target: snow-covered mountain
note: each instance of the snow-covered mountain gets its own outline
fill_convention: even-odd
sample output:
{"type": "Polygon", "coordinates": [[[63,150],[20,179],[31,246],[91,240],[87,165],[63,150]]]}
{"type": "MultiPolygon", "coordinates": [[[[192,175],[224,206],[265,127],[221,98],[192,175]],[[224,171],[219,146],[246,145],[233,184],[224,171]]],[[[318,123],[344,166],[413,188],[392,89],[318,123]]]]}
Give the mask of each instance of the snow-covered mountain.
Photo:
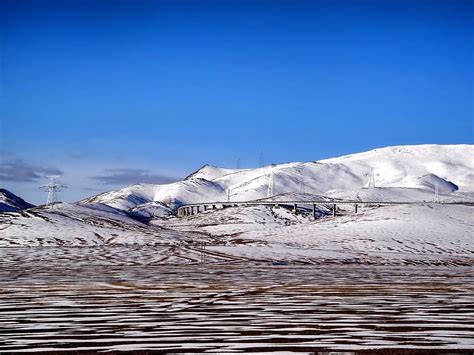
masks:
{"type": "Polygon", "coordinates": [[[120,190],[108,192],[82,200],[80,204],[102,203],[123,210],[139,210],[146,214],[153,215],[149,208],[160,209],[161,215],[166,214],[183,204],[216,201],[226,201],[228,192],[232,201],[242,201],[266,198],[270,174],[273,174],[273,194],[278,195],[299,192],[343,198],[372,198],[376,199],[424,201],[432,200],[434,191],[437,188],[441,196],[449,201],[471,199],[474,195],[474,145],[416,145],[380,148],[366,152],[312,162],[298,162],[274,165],[253,169],[225,169],[206,165],[186,178],[182,181],[164,185],[138,184],[120,190]],[[376,189],[363,189],[373,171],[376,189]]]}
{"type": "Polygon", "coordinates": [[[472,265],[474,252],[472,245],[474,222],[472,215],[474,196],[473,167],[474,145],[443,146],[424,145],[385,148],[338,158],[306,163],[289,163],[253,169],[234,170],[205,166],[181,181],[164,185],[140,184],[90,197],[75,204],[59,203],[52,207],[41,206],[24,211],[0,213],[0,247],[45,247],[27,255],[40,259],[53,254],[55,259],[80,262],[166,264],[198,263],[201,257],[200,244],[206,243],[208,262],[223,262],[358,263],[458,265],[472,265]],[[357,214],[351,206],[340,206],[334,218],[328,205],[318,205],[316,221],[304,208],[296,215],[286,206],[247,206],[210,210],[185,218],[174,217],[175,208],[185,203],[226,200],[229,189],[233,201],[263,199],[272,201],[341,199],[371,201],[433,201],[436,188],[442,200],[471,202],[456,205],[424,204],[389,206],[361,206],[357,214]],[[274,196],[266,197],[270,174],[274,179],[274,196]],[[363,188],[370,176],[375,177],[376,188],[363,188]],[[85,247],[86,251],[70,251],[69,245],[85,247]]]}
{"type": "Polygon", "coordinates": [[[35,206],[31,204],[7,190],[0,188],[0,212],[12,212],[27,209],[35,206]]]}

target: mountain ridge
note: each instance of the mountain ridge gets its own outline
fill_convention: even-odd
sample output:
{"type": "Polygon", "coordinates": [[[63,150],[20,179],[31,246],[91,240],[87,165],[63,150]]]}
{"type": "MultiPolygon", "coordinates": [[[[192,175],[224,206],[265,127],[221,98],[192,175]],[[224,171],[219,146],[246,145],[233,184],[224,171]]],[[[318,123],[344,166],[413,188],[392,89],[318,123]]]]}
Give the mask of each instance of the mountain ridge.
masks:
{"type": "Polygon", "coordinates": [[[401,188],[398,190],[386,190],[387,198],[396,199],[396,192],[400,190],[400,196],[405,196],[411,191],[404,191],[400,189],[414,189],[415,195],[428,198],[434,194],[434,190],[438,188],[440,194],[461,199],[464,193],[474,193],[474,145],[463,144],[459,145],[445,145],[425,144],[418,145],[391,146],[333,158],[309,162],[292,162],[245,169],[228,169],[206,164],[181,181],[163,185],[143,184],[136,184],[125,188],[104,193],[81,200],[78,204],[86,204],[99,202],[117,208],[127,210],[135,209],[141,205],[155,203],[167,206],[171,211],[184,204],[214,201],[227,201],[228,195],[232,201],[241,201],[261,199],[267,197],[268,184],[270,175],[273,171],[274,195],[301,192],[317,195],[323,195],[332,191],[354,191],[365,188],[369,175],[373,169],[378,190],[378,198],[382,198],[384,188],[401,188]]]}
{"type": "Polygon", "coordinates": [[[14,212],[34,207],[34,205],[27,202],[20,197],[7,190],[0,187],[0,212],[14,212]]]}

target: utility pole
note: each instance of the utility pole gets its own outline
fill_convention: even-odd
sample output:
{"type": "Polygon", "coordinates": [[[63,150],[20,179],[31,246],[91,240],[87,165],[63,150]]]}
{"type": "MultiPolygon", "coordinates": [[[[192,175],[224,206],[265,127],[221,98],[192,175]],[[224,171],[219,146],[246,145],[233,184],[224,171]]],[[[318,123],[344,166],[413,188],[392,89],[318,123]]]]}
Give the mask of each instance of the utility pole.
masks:
{"type": "Polygon", "coordinates": [[[49,184],[41,186],[40,189],[47,192],[47,194],[48,192],[46,205],[49,206],[53,206],[58,200],[57,193],[61,191],[65,188],[67,188],[68,187],[62,184],[58,181],[58,180],[60,176],[58,175],[52,175],[54,176],[49,176],[50,181],[49,184]]]}

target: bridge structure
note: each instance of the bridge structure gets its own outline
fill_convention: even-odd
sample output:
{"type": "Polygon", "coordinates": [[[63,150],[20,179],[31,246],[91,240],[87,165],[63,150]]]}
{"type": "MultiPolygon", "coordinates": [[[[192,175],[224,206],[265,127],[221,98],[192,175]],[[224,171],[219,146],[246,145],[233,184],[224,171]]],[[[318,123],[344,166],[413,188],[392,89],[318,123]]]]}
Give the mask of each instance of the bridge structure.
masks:
{"type": "Polygon", "coordinates": [[[360,206],[371,207],[377,207],[393,205],[454,205],[467,204],[464,202],[430,202],[426,201],[414,202],[372,201],[358,201],[336,200],[302,201],[252,201],[230,202],[210,202],[189,204],[181,206],[177,210],[177,217],[185,217],[212,210],[243,206],[245,207],[256,206],[266,206],[277,207],[281,206],[286,208],[290,207],[295,214],[304,207],[305,210],[310,209],[314,219],[317,219],[317,206],[323,206],[330,209],[333,216],[336,216],[338,210],[338,206],[352,207],[354,212],[357,214],[360,206]]]}

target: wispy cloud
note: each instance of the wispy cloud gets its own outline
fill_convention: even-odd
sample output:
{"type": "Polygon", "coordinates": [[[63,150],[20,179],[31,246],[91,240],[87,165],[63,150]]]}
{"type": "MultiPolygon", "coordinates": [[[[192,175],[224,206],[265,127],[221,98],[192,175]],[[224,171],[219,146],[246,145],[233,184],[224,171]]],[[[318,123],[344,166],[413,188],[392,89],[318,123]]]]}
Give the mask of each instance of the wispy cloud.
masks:
{"type": "Polygon", "coordinates": [[[27,182],[34,182],[38,180],[43,178],[48,175],[61,175],[62,171],[56,168],[52,167],[47,167],[36,165],[30,164],[20,159],[8,161],[0,164],[0,181],[27,182]]]}
{"type": "Polygon", "coordinates": [[[141,169],[106,169],[104,175],[93,176],[92,179],[96,180],[103,184],[108,185],[121,185],[125,184],[146,183],[150,183],[163,184],[173,182],[177,180],[177,179],[162,175],[151,174],[149,170],[141,169]]]}
{"type": "Polygon", "coordinates": [[[68,157],[75,160],[81,160],[89,158],[89,154],[81,152],[80,152],[69,153],[68,157]]]}

